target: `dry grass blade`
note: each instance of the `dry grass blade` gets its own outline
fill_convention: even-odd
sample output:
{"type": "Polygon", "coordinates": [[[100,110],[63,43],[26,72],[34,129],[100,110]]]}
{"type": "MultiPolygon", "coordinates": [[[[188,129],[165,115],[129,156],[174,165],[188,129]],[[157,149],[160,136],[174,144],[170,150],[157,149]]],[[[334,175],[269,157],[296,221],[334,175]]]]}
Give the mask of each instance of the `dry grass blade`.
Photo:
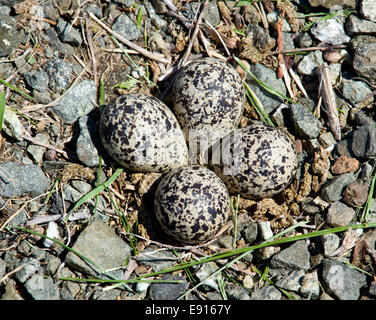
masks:
{"type": "Polygon", "coordinates": [[[339,119],[336,104],[335,96],[329,76],[328,66],[325,62],[318,70],[318,75],[320,83],[319,94],[321,95],[323,102],[325,106],[323,109],[327,116],[328,117],[329,127],[334,137],[337,141],[341,141],[341,131],[339,119]]]}
{"type": "Polygon", "coordinates": [[[89,16],[104,29],[109,33],[115,37],[129,47],[144,56],[150,59],[166,64],[170,64],[170,60],[164,58],[158,55],[152,53],[133,43],[114,31],[97,18],[95,15],[90,12],[89,11],[89,16]]]}

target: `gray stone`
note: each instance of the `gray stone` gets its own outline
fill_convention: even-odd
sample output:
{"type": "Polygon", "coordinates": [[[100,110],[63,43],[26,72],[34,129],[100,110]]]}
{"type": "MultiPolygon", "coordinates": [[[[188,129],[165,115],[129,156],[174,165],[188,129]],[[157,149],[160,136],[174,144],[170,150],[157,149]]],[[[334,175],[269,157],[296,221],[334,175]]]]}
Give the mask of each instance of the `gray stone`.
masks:
{"type": "Polygon", "coordinates": [[[167,25],[167,21],[166,20],[161,18],[156,12],[153,5],[149,2],[144,2],[145,7],[148,13],[148,15],[153,24],[157,26],[158,28],[163,30],[166,29],[167,25]]]}
{"type": "Polygon", "coordinates": [[[0,300],[24,300],[20,295],[16,288],[16,282],[12,279],[8,279],[6,283],[5,290],[3,294],[1,295],[0,300]]]}
{"type": "Polygon", "coordinates": [[[321,51],[314,51],[309,54],[303,57],[303,58],[299,63],[297,68],[298,72],[304,75],[313,76],[316,74],[316,69],[324,63],[323,57],[321,51]]]}
{"type": "MultiPolygon", "coordinates": [[[[220,22],[220,15],[219,10],[217,6],[217,1],[209,1],[206,11],[204,15],[204,19],[206,19],[212,26],[216,27],[220,22]]],[[[190,2],[186,4],[183,6],[187,9],[182,12],[184,12],[186,17],[190,19],[194,17],[197,11],[199,3],[197,2],[190,2]]]]}
{"type": "Polygon", "coordinates": [[[314,300],[318,298],[320,293],[320,284],[317,271],[313,271],[315,272],[308,273],[304,276],[300,290],[300,294],[305,298],[311,299],[315,299],[314,300]]]}
{"type": "Polygon", "coordinates": [[[104,301],[116,300],[120,295],[122,291],[118,289],[114,289],[106,291],[103,291],[102,289],[98,289],[94,291],[90,298],[93,300],[106,300],[104,301]]]}
{"type": "Polygon", "coordinates": [[[328,293],[333,295],[341,300],[355,300],[359,298],[360,293],[360,289],[367,284],[365,274],[361,273],[356,270],[345,265],[339,262],[328,259],[323,260],[323,267],[322,274],[323,282],[326,287],[328,293]]]}
{"type": "Polygon", "coordinates": [[[307,32],[301,32],[295,39],[296,43],[299,48],[306,48],[312,46],[313,42],[311,37],[310,36],[307,32]]]}
{"type": "Polygon", "coordinates": [[[52,254],[48,253],[47,253],[45,261],[46,263],[43,267],[45,268],[46,272],[47,275],[54,276],[56,272],[61,264],[62,263],[60,259],[52,254]]]}
{"type": "MultiPolygon", "coordinates": [[[[132,248],[120,238],[115,233],[110,227],[95,218],[81,233],[72,247],[73,249],[92,261],[102,269],[104,270],[111,269],[122,266],[125,261],[130,257],[132,248]]],[[[65,262],[74,269],[87,274],[95,276],[97,273],[95,272],[96,267],[92,267],[86,262],[72,252],[69,252],[65,258],[65,262]]],[[[100,272],[101,270],[96,270],[100,272]]]]}
{"type": "Polygon", "coordinates": [[[367,159],[376,159],[376,127],[371,125],[364,125],[353,131],[351,149],[355,156],[360,158],[367,159]]]}
{"type": "MultiPolygon", "coordinates": [[[[27,151],[34,163],[40,165],[43,161],[43,156],[46,150],[47,149],[43,147],[35,144],[31,144],[27,147],[27,151]]],[[[37,141],[42,143],[49,144],[49,139],[48,135],[41,133],[37,133],[34,138],[37,141]]]]}
{"type": "Polygon", "coordinates": [[[339,247],[340,243],[340,239],[338,235],[334,234],[332,234],[322,235],[321,239],[322,245],[323,243],[324,253],[325,255],[329,256],[339,247]]]}
{"type": "Polygon", "coordinates": [[[101,9],[99,8],[94,4],[89,4],[87,7],[86,5],[84,10],[86,11],[86,12],[94,14],[94,15],[100,19],[104,16],[103,15],[101,9]]]}
{"type": "Polygon", "coordinates": [[[71,184],[79,193],[84,194],[85,194],[91,191],[92,190],[92,186],[88,183],[84,181],[78,180],[71,180],[71,184]]]}
{"type": "Polygon", "coordinates": [[[135,1],[133,0],[116,0],[115,2],[123,5],[129,8],[130,7],[132,6],[135,1]]]}
{"type": "Polygon", "coordinates": [[[317,120],[315,116],[307,109],[298,103],[296,104],[291,104],[290,109],[292,113],[292,118],[296,126],[298,133],[302,138],[307,139],[312,139],[317,138],[321,130],[322,126],[319,120],[317,120]]]}
{"type": "Polygon", "coordinates": [[[0,9],[0,15],[10,15],[11,9],[7,6],[2,6],[1,4],[0,9]]]}
{"type": "Polygon", "coordinates": [[[226,294],[228,299],[231,300],[249,300],[251,299],[249,294],[247,290],[243,288],[238,285],[229,282],[229,283],[226,284],[225,289],[226,294]]]}
{"type": "Polygon", "coordinates": [[[45,67],[46,72],[49,77],[49,88],[54,92],[59,93],[67,88],[70,82],[70,78],[72,73],[73,68],[71,64],[60,59],[55,59],[48,62],[45,67]]]}
{"type": "Polygon", "coordinates": [[[41,265],[39,261],[37,259],[33,258],[24,258],[20,263],[20,265],[24,265],[24,267],[15,273],[15,275],[16,279],[22,283],[26,282],[33,274],[37,273],[41,265]]]}
{"type": "Polygon", "coordinates": [[[360,12],[364,18],[365,18],[374,22],[376,22],[376,9],[375,4],[373,0],[364,0],[360,1],[360,12]]]}
{"type": "Polygon", "coordinates": [[[79,118],[88,114],[95,107],[96,95],[96,86],[92,80],[84,80],[78,84],[73,87],[70,91],[59,100],[58,104],[51,109],[68,124],[72,124],[79,118]]]}
{"type": "MultiPolygon", "coordinates": [[[[71,281],[63,281],[62,285],[61,294],[62,296],[64,293],[64,300],[69,299],[74,299],[78,293],[82,290],[81,284],[71,281]]],[[[66,267],[62,267],[64,268],[61,268],[58,274],[59,277],[64,278],[73,278],[78,277],[66,267]]]]}
{"type": "Polygon", "coordinates": [[[347,20],[346,25],[346,30],[349,35],[370,34],[376,34],[376,23],[371,21],[365,20],[363,20],[352,14],[347,20]]]}
{"type": "Polygon", "coordinates": [[[271,285],[266,285],[262,287],[254,290],[251,295],[251,300],[280,300],[282,297],[282,295],[280,291],[273,286],[271,285]]]}
{"type": "MultiPolygon", "coordinates": [[[[280,20],[279,13],[277,10],[274,10],[266,15],[267,20],[271,26],[275,27],[275,24],[280,20]]],[[[284,19],[283,18],[282,27],[282,31],[285,32],[291,32],[291,28],[287,21],[284,19]]],[[[289,37],[289,35],[286,36],[289,37]]],[[[285,41],[285,38],[284,39],[285,41]]]]}
{"type": "Polygon", "coordinates": [[[26,194],[33,196],[37,196],[43,193],[48,189],[50,185],[50,181],[45,175],[39,166],[33,165],[21,165],[16,162],[5,162],[0,164],[0,197],[8,198],[20,196],[26,194]]]}
{"type": "Polygon", "coordinates": [[[261,221],[257,223],[258,227],[258,233],[263,241],[270,239],[272,236],[273,238],[273,233],[270,226],[270,222],[268,221],[261,221]]]}
{"type": "Polygon", "coordinates": [[[131,18],[124,14],[121,14],[115,21],[112,26],[112,30],[118,33],[124,37],[128,40],[134,40],[141,37],[142,35],[140,31],[137,27],[136,25],[131,18]]]}
{"type": "Polygon", "coordinates": [[[5,275],[6,268],[6,264],[4,260],[0,258],[0,279],[4,277],[3,276],[5,275]]]}
{"type": "Polygon", "coordinates": [[[369,294],[374,295],[372,296],[376,296],[376,281],[372,281],[369,287],[369,294]]]}
{"type": "Polygon", "coordinates": [[[286,290],[291,291],[298,292],[301,287],[302,280],[305,274],[306,273],[302,270],[298,270],[300,271],[293,271],[285,277],[282,277],[284,278],[278,280],[275,284],[279,287],[286,290]]]}
{"type": "Polygon", "coordinates": [[[322,133],[321,133],[318,139],[320,143],[324,148],[328,148],[335,145],[337,143],[333,136],[334,135],[330,132],[324,132],[322,133]]]}
{"type": "Polygon", "coordinates": [[[243,230],[241,230],[241,234],[245,241],[250,244],[251,243],[253,243],[257,238],[258,232],[258,228],[256,223],[251,223],[243,228],[243,230]]]}
{"type": "Polygon", "coordinates": [[[4,117],[4,126],[3,128],[6,134],[15,139],[18,141],[22,140],[21,136],[24,134],[25,130],[23,126],[16,113],[13,111],[8,107],[5,108],[4,117]]]}
{"type": "Polygon", "coordinates": [[[161,280],[177,280],[182,282],[176,283],[152,283],[150,286],[150,298],[153,300],[176,300],[180,296],[185,293],[189,286],[187,282],[184,277],[169,274],[165,274],[161,276],[161,280]]]}
{"type": "Polygon", "coordinates": [[[42,70],[33,70],[29,72],[28,72],[23,75],[28,86],[35,90],[41,91],[45,91],[48,85],[49,80],[46,72],[42,70]]]}
{"type": "Polygon", "coordinates": [[[9,56],[13,51],[20,43],[20,37],[18,32],[16,23],[15,19],[7,15],[0,14],[0,57],[9,56]]]}
{"type": "Polygon", "coordinates": [[[365,112],[361,110],[358,110],[354,113],[351,114],[354,116],[354,121],[359,125],[367,125],[376,126],[376,121],[372,120],[365,112]]]}
{"type": "Polygon", "coordinates": [[[170,252],[168,251],[156,251],[156,248],[148,247],[143,251],[143,252],[134,257],[138,264],[142,264],[148,267],[151,267],[154,272],[157,272],[166,268],[170,267],[176,263],[176,256],[170,252]]]}
{"type": "Polygon", "coordinates": [[[218,282],[222,277],[221,273],[217,273],[214,277],[207,278],[218,269],[218,266],[213,262],[209,262],[200,266],[198,271],[195,274],[201,283],[202,280],[203,282],[201,287],[205,290],[209,290],[213,289],[217,291],[219,291],[218,282]]]}
{"type": "Polygon", "coordinates": [[[332,9],[332,7],[337,5],[344,6],[354,9],[356,8],[356,6],[357,0],[308,0],[309,4],[314,7],[322,6],[328,9],[332,9]]]}
{"type": "Polygon", "coordinates": [[[308,270],[310,266],[310,255],[308,249],[307,244],[303,239],[294,243],[287,248],[279,252],[272,257],[271,262],[271,268],[279,268],[291,270],[300,270],[298,269],[308,270]]]}
{"type": "Polygon", "coordinates": [[[99,154],[98,150],[100,145],[99,129],[97,124],[94,122],[90,116],[84,116],[79,119],[80,134],[77,140],[76,148],[76,152],[79,159],[81,161],[88,167],[94,167],[99,166],[99,154]]]}
{"type": "Polygon", "coordinates": [[[56,26],[57,32],[61,40],[62,41],[70,44],[74,46],[78,46],[82,44],[83,41],[80,32],[73,27],[70,23],[61,18],[59,18],[56,26]]]}
{"type": "Polygon", "coordinates": [[[39,275],[34,275],[24,284],[25,288],[32,297],[36,300],[59,300],[59,291],[58,286],[54,283],[51,277],[44,278],[46,277],[39,275]]]}
{"type": "Polygon", "coordinates": [[[362,44],[358,45],[355,51],[353,59],[353,66],[355,70],[359,77],[363,77],[372,82],[376,82],[376,42],[366,44],[362,44]]]}
{"type": "MultiPolygon", "coordinates": [[[[285,95],[286,95],[286,88],[284,83],[282,79],[278,79],[276,74],[274,70],[268,68],[261,64],[250,65],[250,71],[262,82],[268,85],[277,91],[285,95]]],[[[271,112],[280,105],[283,101],[282,99],[276,96],[269,93],[258,85],[255,81],[251,79],[247,74],[246,81],[250,88],[254,91],[256,96],[258,97],[262,104],[266,113],[270,113],[271,112]]]]}
{"type": "Polygon", "coordinates": [[[233,245],[234,241],[233,237],[230,235],[221,235],[223,236],[219,237],[217,241],[219,245],[223,248],[228,249],[233,249],[233,245]]]}
{"type": "Polygon", "coordinates": [[[356,176],[352,173],[346,173],[335,177],[327,182],[322,186],[321,192],[321,196],[324,201],[329,202],[333,202],[341,200],[342,196],[342,191],[344,187],[345,187],[352,182],[356,181],[356,176]]]}
{"type": "Polygon", "coordinates": [[[69,202],[72,203],[76,203],[82,196],[82,194],[68,184],[64,184],[63,188],[64,196],[64,200],[69,202]]]}
{"type": "Polygon", "coordinates": [[[343,24],[334,18],[330,18],[332,19],[323,20],[316,22],[314,26],[311,28],[311,32],[316,39],[331,45],[339,45],[344,43],[348,43],[350,41],[350,37],[344,32],[343,24]]]}
{"type": "Polygon", "coordinates": [[[346,98],[353,106],[357,107],[362,108],[368,105],[373,102],[373,97],[369,95],[372,93],[372,92],[368,86],[362,81],[357,81],[347,80],[349,81],[345,81],[342,89],[342,93],[345,99],[346,98]],[[369,98],[365,100],[366,96],[369,96],[369,98]]]}

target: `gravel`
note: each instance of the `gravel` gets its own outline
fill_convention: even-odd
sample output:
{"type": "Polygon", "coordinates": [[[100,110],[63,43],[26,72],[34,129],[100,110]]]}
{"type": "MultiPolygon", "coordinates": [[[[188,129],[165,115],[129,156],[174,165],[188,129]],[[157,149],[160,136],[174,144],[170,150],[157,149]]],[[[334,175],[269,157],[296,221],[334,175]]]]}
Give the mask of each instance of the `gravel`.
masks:
{"type": "Polygon", "coordinates": [[[347,225],[352,221],[354,217],[356,212],[350,207],[349,207],[345,204],[339,201],[337,201],[330,205],[330,206],[328,210],[326,219],[327,223],[333,227],[338,227],[347,225]]]}
{"type": "Polygon", "coordinates": [[[307,243],[303,240],[294,243],[287,248],[279,252],[272,257],[271,262],[271,267],[292,270],[300,270],[298,269],[308,270],[310,266],[310,255],[308,250],[307,243]]]}

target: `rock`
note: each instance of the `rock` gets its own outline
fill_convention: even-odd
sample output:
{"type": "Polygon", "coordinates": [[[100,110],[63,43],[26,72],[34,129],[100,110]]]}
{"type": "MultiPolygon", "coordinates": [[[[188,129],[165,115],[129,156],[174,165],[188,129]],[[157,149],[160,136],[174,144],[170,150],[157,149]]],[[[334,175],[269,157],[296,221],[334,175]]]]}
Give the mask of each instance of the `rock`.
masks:
{"type": "Polygon", "coordinates": [[[180,296],[185,293],[189,286],[187,282],[184,278],[180,276],[167,274],[163,274],[160,280],[178,280],[182,283],[152,283],[150,286],[150,298],[153,300],[176,300],[180,296]]]}
{"type": "MultiPolygon", "coordinates": [[[[42,164],[43,160],[44,153],[46,152],[46,148],[43,147],[35,144],[30,144],[26,149],[31,158],[35,164],[39,165],[42,164]]],[[[41,133],[37,133],[34,138],[37,141],[42,143],[49,144],[49,140],[48,135],[41,133]]]]}
{"type": "Polygon", "coordinates": [[[0,57],[4,57],[10,55],[13,51],[19,45],[20,41],[20,37],[17,28],[16,22],[14,18],[7,15],[0,14],[0,57]]]}
{"type": "MultiPolygon", "coordinates": [[[[261,81],[272,87],[277,91],[285,95],[286,95],[286,88],[282,79],[278,79],[276,74],[273,70],[268,68],[261,64],[257,64],[250,67],[250,71],[261,81]]],[[[270,113],[281,104],[283,100],[269,93],[263,89],[254,81],[247,74],[246,81],[250,88],[254,91],[256,96],[260,99],[266,113],[270,113]]]]}
{"type": "Polygon", "coordinates": [[[308,33],[306,32],[301,32],[295,39],[296,43],[299,48],[304,48],[311,47],[313,43],[312,39],[308,33]]]}
{"type": "Polygon", "coordinates": [[[365,83],[361,81],[356,81],[348,80],[344,82],[344,84],[342,90],[343,97],[347,99],[352,105],[359,108],[363,108],[373,102],[373,98],[371,90],[365,83]],[[368,95],[370,97],[366,99],[365,99],[368,95]]]}
{"type": "Polygon", "coordinates": [[[297,69],[299,73],[304,74],[302,75],[315,76],[316,74],[316,69],[324,63],[323,56],[321,51],[314,51],[309,54],[303,57],[303,59],[299,62],[298,67],[297,69]]]}
{"type": "Polygon", "coordinates": [[[29,257],[27,258],[23,258],[21,262],[20,261],[20,265],[24,265],[24,267],[15,273],[15,277],[19,282],[23,283],[27,281],[33,274],[37,273],[39,269],[41,266],[40,262],[37,259],[29,257]]]}
{"type": "Polygon", "coordinates": [[[335,162],[331,167],[331,172],[334,174],[338,175],[342,174],[356,171],[359,167],[359,162],[357,159],[341,155],[335,162]]]}
{"type": "Polygon", "coordinates": [[[289,105],[292,113],[292,118],[296,126],[298,133],[302,138],[307,139],[312,139],[317,138],[321,130],[322,126],[319,120],[317,120],[313,114],[299,103],[289,105]]]}
{"type": "Polygon", "coordinates": [[[320,143],[325,149],[333,146],[336,144],[336,140],[334,138],[332,133],[330,132],[324,132],[319,135],[318,139],[320,143]]]}
{"type": "Polygon", "coordinates": [[[355,215],[355,211],[354,210],[343,203],[338,201],[337,201],[333,203],[332,203],[329,208],[327,214],[326,221],[330,226],[334,227],[338,227],[345,226],[351,223],[355,215]]]}
{"type": "Polygon", "coordinates": [[[258,228],[256,223],[250,223],[250,224],[245,226],[240,232],[246,243],[250,244],[254,242],[257,238],[258,232],[258,228]]]}
{"type": "Polygon", "coordinates": [[[74,46],[79,46],[81,45],[83,41],[80,32],[75,29],[72,25],[60,17],[57,22],[56,29],[61,41],[68,43],[74,46]]]}
{"type": "MultiPolygon", "coordinates": [[[[44,234],[50,238],[58,240],[60,239],[60,235],[59,233],[58,226],[55,222],[51,221],[52,222],[49,222],[46,230],[46,234],[44,234]]],[[[46,248],[50,248],[52,247],[54,243],[52,240],[48,239],[44,239],[43,244],[46,248]]]]}
{"type": "Polygon", "coordinates": [[[42,92],[46,90],[49,82],[48,76],[46,72],[42,70],[33,70],[29,72],[28,72],[23,75],[28,86],[34,90],[38,90],[38,91],[42,92]]]}
{"type": "MultiPolygon", "coordinates": [[[[209,1],[206,11],[204,15],[204,19],[208,20],[208,21],[212,26],[216,27],[220,22],[220,15],[218,7],[216,1],[209,1]]],[[[193,19],[196,14],[198,7],[199,3],[197,2],[190,2],[184,5],[185,10],[186,8],[185,13],[184,15],[189,19],[193,19]]]]}
{"type": "Polygon", "coordinates": [[[148,13],[148,16],[154,25],[158,27],[158,29],[163,30],[167,29],[167,21],[161,18],[156,12],[153,5],[149,2],[144,2],[145,7],[148,13]]]}
{"type": "Polygon", "coordinates": [[[353,14],[351,14],[348,18],[346,22],[346,30],[349,35],[370,34],[376,34],[376,23],[371,21],[365,20],[363,20],[359,18],[353,14]]]}
{"type": "Polygon", "coordinates": [[[371,125],[364,125],[353,131],[352,135],[352,139],[351,148],[355,156],[364,159],[376,159],[376,127],[371,125]]]}
{"type": "Polygon", "coordinates": [[[254,287],[254,283],[253,276],[252,276],[248,274],[244,276],[243,283],[244,287],[248,289],[252,289],[254,287]]]}
{"type": "Polygon", "coordinates": [[[257,223],[258,229],[258,233],[262,240],[264,241],[269,239],[274,236],[270,226],[270,222],[268,221],[261,221],[257,223]]]}
{"type": "Polygon", "coordinates": [[[76,145],[76,150],[77,156],[79,160],[89,167],[94,167],[99,166],[99,157],[100,143],[99,130],[98,125],[94,122],[90,116],[85,116],[80,118],[79,117],[79,121],[80,133],[76,145]]]}
{"type": "MultiPolygon", "coordinates": [[[[95,218],[80,234],[77,239],[72,248],[73,249],[92,261],[104,270],[120,267],[130,257],[132,248],[120,238],[115,233],[110,227],[95,218]]],[[[97,267],[92,267],[72,252],[68,252],[65,259],[65,262],[74,269],[87,274],[95,276],[97,273],[94,271],[97,267]]]]}
{"type": "Polygon", "coordinates": [[[56,284],[54,283],[52,278],[50,277],[45,278],[44,276],[40,275],[34,275],[24,284],[25,288],[30,295],[36,300],[59,300],[59,290],[56,284]]]}
{"type": "Polygon", "coordinates": [[[5,274],[6,268],[6,264],[0,257],[0,279],[2,279],[5,274]]]}
{"type": "Polygon", "coordinates": [[[157,272],[166,268],[170,267],[176,263],[176,256],[169,251],[156,251],[156,248],[151,247],[147,247],[143,252],[134,257],[138,264],[142,264],[148,267],[152,267],[153,272],[157,272]]]}
{"type": "Polygon", "coordinates": [[[23,126],[16,113],[6,106],[4,114],[4,125],[3,130],[4,130],[6,134],[15,139],[18,141],[22,140],[21,136],[24,134],[25,130],[23,126]]]}
{"type": "Polygon", "coordinates": [[[231,300],[251,300],[250,295],[249,295],[247,290],[233,283],[228,282],[225,287],[225,291],[228,299],[231,300]]]}
{"type": "Polygon", "coordinates": [[[305,273],[302,269],[298,271],[293,271],[286,276],[276,282],[275,284],[279,287],[286,290],[291,291],[298,292],[301,287],[301,283],[305,273]]]}
{"type": "Polygon", "coordinates": [[[123,5],[127,7],[128,8],[132,6],[135,1],[133,0],[116,0],[115,2],[123,5]]]}
{"type": "Polygon", "coordinates": [[[85,80],[76,85],[59,100],[57,105],[51,108],[55,114],[62,118],[67,124],[72,124],[79,118],[88,114],[95,107],[96,95],[96,86],[92,80],[85,80]]]}
{"type": "Polygon", "coordinates": [[[352,173],[346,173],[335,177],[324,184],[321,189],[321,196],[324,201],[329,202],[334,202],[340,200],[342,197],[342,189],[350,183],[356,180],[356,176],[352,173]]]}
{"type": "Polygon", "coordinates": [[[279,300],[282,298],[282,294],[281,293],[278,289],[271,285],[264,285],[263,287],[255,289],[252,293],[251,296],[251,300],[279,300]]]}
{"type": "Polygon", "coordinates": [[[359,298],[361,288],[366,285],[366,276],[352,268],[348,267],[344,264],[328,259],[324,259],[323,264],[322,277],[328,293],[332,294],[341,300],[355,300],[359,298]]]}
{"type": "Polygon", "coordinates": [[[141,37],[142,35],[140,31],[132,20],[131,18],[124,14],[121,14],[115,21],[112,26],[112,30],[118,33],[128,40],[130,40],[131,41],[141,37]]]}
{"type": "Polygon", "coordinates": [[[49,88],[54,92],[59,93],[64,90],[68,88],[73,68],[71,64],[63,60],[59,59],[55,59],[50,61],[45,65],[45,69],[47,74],[49,78],[49,88]]]}
{"type": "Polygon", "coordinates": [[[317,271],[313,271],[315,272],[308,273],[304,276],[300,290],[300,294],[305,298],[316,300],[319,296],[320,292],[320,284],[317,271]]]}
{"type": "Polygon", "coordinates": [[[322,6],[328,9],[330,9],[334,6],[338,5],[345,6],[350,8],[355,9],[356,7],[357,0],[308,0],[309,4],[313,7],[315,7],[322,6]]]}
{"type": "Polygon", "coordinates": [[[343,24],[334,18],[331,18],[326,20],[322,20],[315,23],[311,30],[312,35],[318,40],[326,43],[332,45],[339,45],[344,43],[348,43],[350,41],[350,37],[344,32],[343,24]]]}
{"type": "Polygon", "coordinates": [[[260,15],[255,6],[247,4],[243,5],[243,17],[246,24],[246,25],[257,24],[262,21],[261,20],[260,15]]]}
{"type": "Polygon", "coordinates": [[[376,122],[373,120],[368,116],[366,114],[363,110],[358,110],[354,113],[352,113],[354,120],[357,124],[361,126],[362,125],[367,125],[376,126],[376,122]]]}
{"type": "Polygon", "coordinates": [[[34,197],[39,195],[45,192],[49,188],[50,184],[50,180],[48,179],[40,168],[40,167],[32,164],[26,165],[21,165],[16,162],[5,162],[0,164],[0,197],[8,198],[20,196],[26,194],[34,197]]]}
{"type": "Polygon", "coordinates": [[[210,290],[213,289],[217,291],[219,291],[218,283],[222,278],[222,277],[221,273],[217,273],[214,277],[207,278],[218,269],[217,265],[213,262],[209,262],[204,264],[200,266],[198,271],[195,274],[200,282],[203,281],[202,285],[201,287],[206,290],[210,290]]]}
{"type": "Polygon", "coordinates": [[[376,42],[366,44],[362,44],[358,45],[355,51],[353,59],[353,66],[355,70],[359,77],[363,77],[372,82],[376,82],[376,42]]]}
{"type": "Polygon", "coordinates": [[[376,22],[376,9],[373,0],[363,0],[361,1],[360,2],[360,12],[364,18],[365,18],[374,22],[376,22]]]}
{"type": "MultiPolygon", "coordinates": [[[[81,284],[71,281],[63,281],[62,285],[61,294],[62,296],[63,294],[63,290],[65,291],[64,294],[64,299],[71,299],[73,300],[77,295],[83,289],[81,284]]],[[[75,278],[76,276],[75,274],[66,267],[62,267],[64,268],[61,268],[58,274],[59,277],[66,278],[75,278]]]]}
{"type": "MultiPolygon", "coordinates": [[[[274,10],[266,15],[267,20],[271,26],[275,27],[275,25],[279,20],[280,19],[279,14],[277,10],[274,10]]],[[[282,27],[282,31],[288,33],[286,32],[291,32],[291,28],[287,21],[284,19],[283,18],[282,27]]],[[[284,40],[285,40],[285,36],[289,37],[289,34],[285,34],[284,36],[284,40]]],[[[285,46],[283,47],[287,49],[285,46]]]]}
{"type": "Polygon", "coordinates": [[[376,296],[376,281],[372,281],[369,287],[369,294],[374,295],[372,296],[376,296]]]}
{"type": "Polygon", "coordinates": [[[92,295],[91,295],[90,299],[95,300],[103,300],[107,301],[114,300],[118,300],[120,296],[122,291],[118,289],[114,289],[106,291],[104,291],[101,289],[96,289],[92,295]]]}
{"type": "Polygon", "coordinates": [[[82,196],[82,194],[68,184],[64,184],[63,188],[64,196],[64,201],[72,203],[72,204],[77,202],[78,201],[79,201],[82,196]]]}
{"type": "Polygon", "coordinates": [[[71,180],[71,184],[73,188],[77,190],[79,193],[83,195],[86,194],[92,190],[92,186],[86,182],[85,181],[77,180],[71,180]]]}
{"type": "Polygon", "coordinates": [[[361,180],[357,180],[347,185],[342,195],[343,197],[343,201],[350,206],[356,207],[360,207],[364,205],[366,203],[368,196],[368,185],[361,180]]]}
{"type": "Polygon", "coordinates": [[[0,300],[24,300],[19,293],[16,288],[16,283],[14,280],[10,279],[8,279],[6,283],[5,289],[3,294],[0,296],[0,300]]]}
{"type": "Polygon", "coordinates": [[[218,245],[223,248],[228,249],[233,249],[233,237],[230,235],[221,235],[217,240],[218,245]]]}
{"type": "Polygon", "coordinates": [[[331,256],[332,253],[339,247],[340,243],[340,239],[338,235],[334,234],[329,234],[321,236],[321,240],[324,250],[324,254],[327,256],[331,256]]]}
{"type": "Polygon", "coordinates": [[[281,268],[291,270],[300,270],[298,269],[308,270],[310,266],[310,255],[308,250],[307,243],[303,240],[294,243],[285,249],[279,252],[272,257],[270,264],[272,268],[281,268]]]}

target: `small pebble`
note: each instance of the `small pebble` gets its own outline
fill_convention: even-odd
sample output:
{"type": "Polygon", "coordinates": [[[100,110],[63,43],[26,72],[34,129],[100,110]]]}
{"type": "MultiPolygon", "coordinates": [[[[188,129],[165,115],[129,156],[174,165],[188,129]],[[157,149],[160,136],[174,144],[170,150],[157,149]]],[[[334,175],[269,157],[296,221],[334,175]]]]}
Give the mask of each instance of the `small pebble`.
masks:
{"type": "Polygon", "coordinates": [[[337,201],[330,205],[330,206],[327,213],[326,222],[333,227],[339,227],[347,225],[352,221],[355,215],[355,211],[342,202],[337,201]]]}
{"type": "Polygon", "coordinates": [[[331,167],[331,172],[334,174],[338,175],[342,174],[356,171],[359,167],[359,162],[357,159],[341,155],[331,167]]]}
{"type": "Polygon", "coordinates": [[[368,187],[363,181],[359,180],[358,180],[354,182],[353,182],[346,186],[346,187],[343,192],[343,201],[347,204],[351,206],[358,207],[363,206],[367,200],[368,196],[368,187]]]}

